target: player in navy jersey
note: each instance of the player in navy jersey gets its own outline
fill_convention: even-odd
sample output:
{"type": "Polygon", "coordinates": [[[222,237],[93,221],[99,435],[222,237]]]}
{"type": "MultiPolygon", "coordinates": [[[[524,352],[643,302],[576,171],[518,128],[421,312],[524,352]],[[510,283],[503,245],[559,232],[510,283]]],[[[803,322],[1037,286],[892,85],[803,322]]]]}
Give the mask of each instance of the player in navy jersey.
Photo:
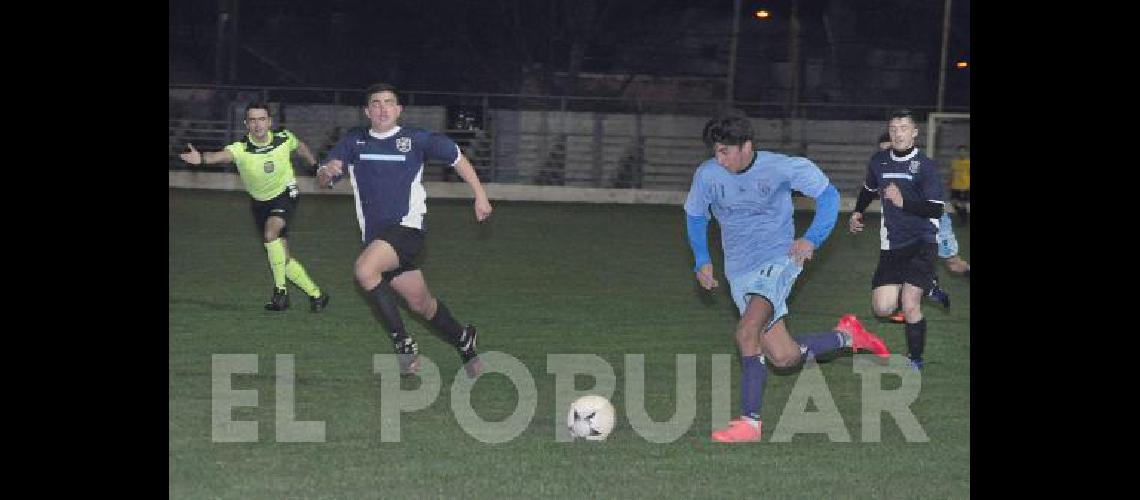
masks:
{"type": "MultiPolygon", "coordinates": [[[[970,278],[970,266],[968,262],[959,256],[958,245],[949,213],[944,211],[940,219],[937,239],[939,247],[939,256],[944,262],[949,270],[954,273],[970,278]]],[[[891,139],[889,133],[883,133],[879,138],[879,150],[886,150],[891,148],[891,139]]],[[[942,299],[938,294],[942,291],[937,286],[927,297],[938,301],[949,307],[949,298],[942,299]]]]}
{"type": "Polygon", "coordinates": [[[326,163],[318,168],[318,182],[329,187],[347,172],[352,184],[364,249],[356,261],[354,269],[356,280],[376,307],[388,329],[404,373],[415,373],[418,368],[418,344],[407,333],[396,302],[389,289],[403,297],[409,309],[423,317],[455,346],[470,377],[475,378],[482,371],[476,351],[476,330],[473,325],[461,326],[445,305],[431,294],[415,260],[424,243],[424,215],[426,211],[426,193],[421,182],[425,160],[431,159],[445,162],[454,167],[459,175],[473,189],[475,218],[481,222],[491,215],[492,207],[472,165],[450,138],[438,132],[399,126],[397,122],[402,110],[397,91],[392,85],[380,83],[366,90],[367,101],[364,112],[370,121],[370,129],[352,129],[330,151],[326,163]]]}
{"type": "Polygon", "coordinates": [[[935,285],[934,259],[938,253],[936,239],[944,205],[942,184],[936,162],[921,152],[915,145],[918,129],[911,110],[901,109],[891,113],[888,126],[891,143],[890,149],[877,152],[870,158],[866,178],[849,221],[850,232],[858,233],[863,230],[863,212],[877,194],[883,198],[880,234],[880,255],[878,265],[872,279],[872,305],[876,316],[888,317],[901,305],[905,318],[905,327],[910,364],[916,369],[922,370],[926,331],[926,323],[921,310],[922,297],[935,285]]]}
{"type": "MultiPolygon", "coordinates": [[[[944,260],[951,271],[960,274],[964,274],[969,278],[969,264],[958,255],[958,245],[948,213],[944,212],[940,220],[937,238],[939,253],[939,257],[944,260]]],[[[937,301],[946,308],[950,308],[950,301],[949,294],[939,286],[936,276],[933,285],[925,297],[937,301]]],[[[878,139],[879,151],[885,151],[891,149],[891,138],[889,132],[884,132],[878,139]]],[[[905,323],[905,314],[900,308],[888,318],[895,323],[905,323]]]]}
{"type": "Polygon", "coordinates": [[[865,330],[854,315],[844,315],[831,331],[792,338],[785,324],[786,299],[803,266],[830,233],[838,215],[839,193],[819,168],[808,159],[753,149],[751,121],[740,113],[733,113],[708,121],[703,132],[704,141],[716,155],[702,163],[697,170],[685,203],[688,236],[695,258],[696,278],[704,289],[711,290],[718,286],[709,254],[707,230],[710,212],[720,222],[726,274],[732,295],[741,317],[734,333],[742,358],[741,395],[742,416],[730,422],[729,426],[712,432],[712,439],[719,442],[759,441],[761,436],[760,407],[769,362],[779,367],[793,367],[805,360],[843,348],[868,349],[882,357],[890,356],[882,340],[865,330]],[[813,222],[800,239],[794,239],[792,189],[817,200],[813,222]]]}

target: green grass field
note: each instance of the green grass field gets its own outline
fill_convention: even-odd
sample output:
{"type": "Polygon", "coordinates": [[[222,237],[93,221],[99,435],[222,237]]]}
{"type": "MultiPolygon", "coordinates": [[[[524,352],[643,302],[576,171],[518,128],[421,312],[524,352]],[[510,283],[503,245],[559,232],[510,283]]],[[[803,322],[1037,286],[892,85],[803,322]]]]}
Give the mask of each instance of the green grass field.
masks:
{"type": "MultiPolygon", "coordinates": [[[[450,387],[460,364],[454,351],[405,310],[405,320],[425,355],[439,366],[444,384],[438,398],[427,409],[403,414],[401,442],[380,442],[380,377],[372,372],[372,355],[391,353],[391,344],[352,280],[352,266],[361,246],[351,197],[306,195],[290,226],[289,249],[333,299],[325,313],[311,314],[303,294],[292,288],[293,308],[277,314],[262,310],[272,285],[264,249],[254,230],[245,193],[171,189],[169,195],[169,494],[177,498],[252,498],[741,497],[968,497],[970,484],[970,282],[938,268],[954,305],[948,312],[927,301],[928,343],[920,397],[910,406],[931,441],[908,443],[892,416],[883,414],[880,442],[861,441],[861,383],[849,354],[819,364],[852,442],[831,442],[825,434],[798,434],[788,443],[769,442],[800,373],[768,376],[763,412],[765,440],[745,446],[711,443],[710,376],[712,354],[732,354],[731,415],[738,413],[739,369],[733,338],[736,313],[723,278],[718,292],[708,295],[695,285],[681,207],[517,203],[499,202],[489,222],[476,224],[468,201],[429,200],[427,247],[420,264],[433,291],[461,320],[480,326],[480,352],[502,351],[524,362],[536,382],[539,405],[530,426],[519,437],[502,444],[483,444],[460,429],[451,408],[450,387]],[[548,353],[595,353],[611,363],[617,376],[617,428],[606,442],[555,442],[555,428],[564,425],[566,408],[554,408],[554,376],[546,372],[548,353]],[[624,415],[625,354],[645,354],[647,412],[659,421],[674,415],[677,353],[697,356],[697,414],[690,431],[672,443],[651,443],[634,432],[624,415]],[[231,419],[258,422],[258,442],[215,443],[211,431],[213,354],[257,354],[259,373],[233,375],[233,390],[258,390],[258,407],[235,407],[231,419]],[[296,420],[326,422],[324,443],[275,443],[275,358],[277,354],[294,354],[296,420]]],[[[827,331],[843,313],[854,312],[896,352],[906,352],[903,326],[871,321],[869,283],[878,257],[877,216],[868,216],[870,230],[859,236],[847,234],[843,214],[840,223],[798,281],[789,302],[788,326],[794,335],[827,331]]],[[[506,377],[495,373],[478,379],[472,405],[485,420],[499,421],[514,411],[518,395],[506,377]]],[[[969,228],[958,228],[962,256],[970,258],[969,228]]],[[[810,221],[809,213],[797,217],[798,235],[810,221]]],[[[714,260],[720,273],[719,243],[713,245],[714,260]]],[[[577,388],[588,389],[589,377],[579,377],[577,388]]]]}

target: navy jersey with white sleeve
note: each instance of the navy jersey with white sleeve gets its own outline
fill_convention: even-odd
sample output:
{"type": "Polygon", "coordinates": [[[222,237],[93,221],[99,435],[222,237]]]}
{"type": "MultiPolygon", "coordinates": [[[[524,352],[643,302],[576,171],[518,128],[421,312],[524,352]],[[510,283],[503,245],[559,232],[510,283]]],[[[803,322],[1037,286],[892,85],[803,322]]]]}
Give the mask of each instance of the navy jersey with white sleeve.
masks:
{"type": "Polygon", "coordinates": [[[383,134],[377,134],[366,128],[352,129],[330,151],[329,158],[339,160],[345,164],[350,177],[356,204],[356,212],[362,235],[362,241],[367,244],[386,227],[395,224],[417,229],[424,229],[423,219],[426,212],[426,192],[422,184],[422,177],[425,160],[431,159],[455,166],[461,157],[458,145],[445,135],[437,132],[412,127],[397,127],[383,134]]]}
{"type": "MultiPolygon", "coordinates": [[[[895,183],[905,200],[926,200],[943,205],[943,189],[936,161],[923,154],[916,146],[908,155],[897,157],[892,150],[878,151],[870,159],[863,188],[879,194],[888,184],[895,183]]],[[[905,211],[887,200],[881,199],[882,209],[880,236],[882,250],[898,249],[917,243],[935,243],[939,227],[939,218],[927,218],[905,211]]]]}

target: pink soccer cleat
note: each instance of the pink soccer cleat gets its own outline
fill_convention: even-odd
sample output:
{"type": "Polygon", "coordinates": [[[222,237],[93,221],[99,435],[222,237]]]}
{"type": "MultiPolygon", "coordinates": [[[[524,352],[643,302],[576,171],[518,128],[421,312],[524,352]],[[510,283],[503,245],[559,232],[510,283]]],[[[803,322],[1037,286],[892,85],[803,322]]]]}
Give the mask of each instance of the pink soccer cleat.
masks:
{"type": "Polygon", "coordinates": [[[881,338],[866,330],[863,326],[853,314],[848,314],[841,317],[836,327],[837,330],[847,333],[851,335],[852,343],[851,348],[856,351],[860,349],[865,349],[870,351],[881,358],[885,358],[889,357],[890,353],[881,338]]]}
{"type": "Polygon", "coordinates": [[[757,421],[758,426],[754,427],[743,417],[730,421],[728,427],[716,430],[711,434],[714,441],[727,443],[740,442],[756,442],[760,441],[762,432],[761,431],[762,422],[757,421]]]}

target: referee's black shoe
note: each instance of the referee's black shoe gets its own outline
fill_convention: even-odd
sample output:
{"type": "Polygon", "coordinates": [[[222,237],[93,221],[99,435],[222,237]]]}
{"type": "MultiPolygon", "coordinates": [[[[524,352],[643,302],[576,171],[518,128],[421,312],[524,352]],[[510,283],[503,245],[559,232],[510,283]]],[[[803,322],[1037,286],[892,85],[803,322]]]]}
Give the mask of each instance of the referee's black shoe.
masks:
{"type": "Polygon", "coordinates": [[[322,291],[320,295],[316,297],[310,297],[311,312],[321,312],[327,305],[329,301],[329,296],[326,292],[322,291]]]}
{"type": "Polygon", "coordinates": [[[281,311],[286,310],[289,306],[289,299],[286,288],[277,288],[275,287],[269,303],[265,304],[265,309],[271,311],[281,311]]]}

